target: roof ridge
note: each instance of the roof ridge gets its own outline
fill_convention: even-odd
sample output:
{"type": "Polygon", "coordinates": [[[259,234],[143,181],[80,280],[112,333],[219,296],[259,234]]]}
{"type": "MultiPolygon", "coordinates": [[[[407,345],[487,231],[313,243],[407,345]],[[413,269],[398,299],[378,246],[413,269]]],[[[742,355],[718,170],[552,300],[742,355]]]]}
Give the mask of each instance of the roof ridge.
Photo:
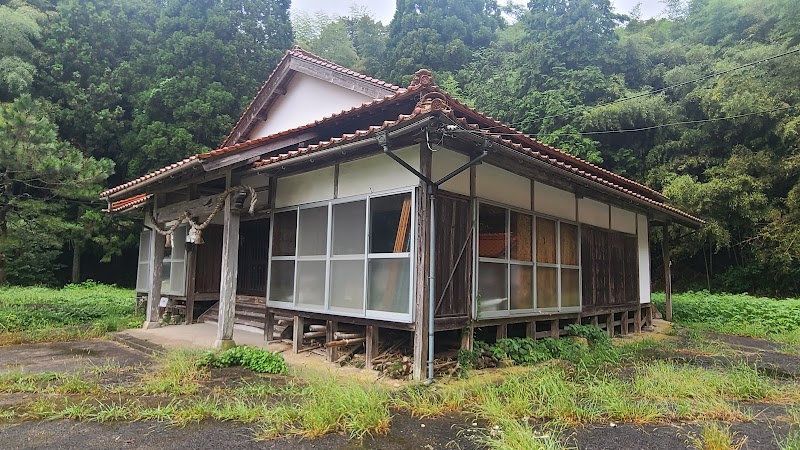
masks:
{"type": "Polygon", "coordinates": [[[396,91],[402,90],[403,88],[378,78],[363,74],[317,55],[296,45],[291,49],[288,52],[312,62],[322,63],[322,65],[330,65],[330,68],[386,88],[396,91]]]}

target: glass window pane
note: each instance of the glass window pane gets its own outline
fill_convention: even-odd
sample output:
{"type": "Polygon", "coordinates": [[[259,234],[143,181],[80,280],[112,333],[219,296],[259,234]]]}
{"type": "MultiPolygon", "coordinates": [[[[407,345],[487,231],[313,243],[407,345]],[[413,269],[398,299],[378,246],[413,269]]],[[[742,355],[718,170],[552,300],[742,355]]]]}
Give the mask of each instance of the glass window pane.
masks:
{"type": "Polygon", "coordinates": [[[171,254],[173,260],[178,260],[182,261],[185,259],[186,233],[186,226],[180,226],[173,232],[172,239],[172,247],[171,254]]]}
{"type": "Polygon", "coordinates": [[[312,208],[301,209],[299,213],[299,219],[298,256],[318,256],[327,254],[328,214],[328,206],[312,208]]]}
{"type": "Polygon", "coordinates": [[[578,229],[576,225],[569,224],[561,222],[560,227],[560,242],[561,264],[572,265],[578,266],[578,229]]]}
{"type": "Polygon", "coordinates": [[[558,294],[557,290],[558,286],[557,279],[557,269],[548,267],[537,267],[537,283],[536,287],[537,297],[537,308],[554,308],[558,307],[558,294]]]}
{"type": "Polygon", "coordinates": [[[171,263],[167,261],[162,264],[162,280],[161,289],[162,293],[170,293],[170,281],[171,267],[171,263]]]}
{"type": "Polygon", "coordinates": [[[148,262],[150,253],[150,242],[151,232],[148,230],[144,230],[140,235],[139,252],[138,262],[148,262]]]}
{"type": "Polygon", "coordinates": [[[185,291],[185,261],[173,261],[171,269],[170,280],[170,292],[175,295],[184,295],[185,291]]]}
{"type": "Polygon", "coordinates": [[[561,297],[562,307],[575,307],[580,306],[580,299],[579,290],[580,286],[579,281],[579,270],[575,269],[561,269],[561,297]]]}
{"type": "Polygon", "coordinates": [[[334,309],[344,309],[363,310],[364,306],[364,260],[349,261],[341,260],[333,260],[331,264],[330,306],[334,309]]]}
{"type": "Polygon", "coordinates": [[[507,276],[507,264],[505,264],[479,262],[478,287],[478,306],[479,312],[498,311],[504,311],[508,309],[508,297],[506,292],[507,276]]]}
{"type": "Polygon", "coordinates": [[[147,292],[150,285],[149,274],[149,263],[139,263],[137,271],[136,292],[147,292]]]}
{"type": "Polygon", "coordinates": [[[411,228],[411,193],[380,197],[370,199],[370,253],[400,253],[409,251],[411,228]]]}
{"type": "Polygon", "coordinates": [[[294,285],[295,265],[295,261],[278,261],[272,260],[271,265],[270,292],[270,301],[285,302],[292,303],[294,296],[294,285]]]}
{"type": "Polygon", "coordinates": [[[557,262],[556,257],[556,222],[548,219],[540,218],[536,218],[536,246],[537,262],[554,264],[557,262]]]}
{"type": "Polygon", "coordinates": [[[297,261],[297,303],[306,306],[323,306],[325,302],[326,266],[326,261],[297,261]]]}
{"type": "Polygon", "coordinates": [[[521,266],[512,264],[510,275],[510,297],[512,310],[527,309],[532,309],[534,304],[533,285],[533,266],[521,266]]]}
{"type": "Polygon", "coordinates": [[[364,254],[365,246],[365,238],[366,200],[360,201],[333,205],[333,232],[332,255],[345,255],[364,254]]]}
{"type": "Polygon", "coordinates": [[[295,250],[297,211],[293,210],[275,214],[273,228],[273,256],[295,256],[295,250]]]}
{"type": "Polygon", "coordinates": [[[532,227],[532,216],[512,211],[511,210],[510,225],[511,230],[510,241],[511,260],[532,261],[532,240],[533,236],[532,227]]]}
{"type": "Polygon", "coordinates": [[[506,209],[490,205],[481,204],[479,214],[479,256],[490,258],[506,258],[506,209]]]}
{"type": "Polygon", "coordinates": [[[369,261],[369,276],[368,280],[369,286],[367,305],[368,310],[401,313],[408,313],[410,304],[409,286],[410,282],[410,260],[406,258],[394,258],[390,259],[373,259],[369,261]]]}

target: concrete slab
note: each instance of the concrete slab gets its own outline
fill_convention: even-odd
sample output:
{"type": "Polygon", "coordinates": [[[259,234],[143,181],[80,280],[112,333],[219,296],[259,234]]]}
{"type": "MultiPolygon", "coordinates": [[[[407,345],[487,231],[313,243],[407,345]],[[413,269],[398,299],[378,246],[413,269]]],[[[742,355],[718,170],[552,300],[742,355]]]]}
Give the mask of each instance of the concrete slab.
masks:
{"type": "MultiPolygon", "coordinates": [[[[293,354],[291,344],[278,341],[274,341],[267,344],[264,339],[263,332],[256,332],[234,328],[233,339],[237,345],[247,345],[266,349],[274,352],[281,353],[290,369],[299,370],[305,372],[311,371],[323,374],[330,373],[345,374],[369,381],[382,380],[393,385],[400,385],[397,381],[383,379],[377,371],[345,367],[329,362],[322,356],[309,352],[293,354]]],[[[213,349],[217,336],[217,324],[198,323],[189,325],[175,325],[146,330],[142,329],[130,329],[123,332],[136,338],[144,340],[168,349],[187,349],[204,350],[213,349]]]]}
{"type": "Polygon", "coordinates": [[[88,368],[110,364],[122,366],[131,366],[146,362],[150,359],[144,354],[112,341],[96,339],[83,341],[26,344],[3,347],[0,353],[0,373],[13,372],[21,372],[29,374],[47,372],[78,372],[88,368]]]}

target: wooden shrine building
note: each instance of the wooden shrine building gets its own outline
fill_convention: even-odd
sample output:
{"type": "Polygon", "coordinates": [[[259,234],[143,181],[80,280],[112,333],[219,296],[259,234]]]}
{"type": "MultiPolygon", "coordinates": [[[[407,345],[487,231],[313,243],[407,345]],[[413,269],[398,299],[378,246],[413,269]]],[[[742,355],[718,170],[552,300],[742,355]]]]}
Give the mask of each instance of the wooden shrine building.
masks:
{"type": "Polygon", "coordinates": [[[380,340],[379,329],[401,330],[413,336],[414,376],[422,379],[436,337],[463,329],[462,346],[471,347],[474,328],[492,328],[497,337],[520,334],[535,337],[559,335],[567,323],[595,323],[613,333],[637,332],[650,318],[650,255],[648,234],[653,227],[676,223],[696,228],[703,221],[669,206],[661,193],[539,142],[464,105],[440,90],[429,70],[418,71],[409,87],[403,88],[357,73],[295,47],[287,52],[219,149],[190,157],[102,193],[112,214],[142,208],[146,219],[139,252],[137,291],[148,297],[146,327],[158,326],[164,305],[192,322],[199,302],[217,303],[199,319],[218,322],[218,347],[232,345],[234,324],[264,329],[267,340],[277,336],[277,318],[290,325],[296,352],[302,348],[304,335],[324,332],[327,340],[333,340],[337,326],[363,327],[368,366],[380,340]]]}

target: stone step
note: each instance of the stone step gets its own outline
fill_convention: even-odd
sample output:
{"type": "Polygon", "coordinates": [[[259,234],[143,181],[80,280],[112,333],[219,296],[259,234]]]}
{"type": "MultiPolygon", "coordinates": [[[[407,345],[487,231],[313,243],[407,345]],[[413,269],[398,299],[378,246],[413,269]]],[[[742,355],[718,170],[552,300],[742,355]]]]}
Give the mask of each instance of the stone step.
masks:
{"type": "Polygon", "coordinates": [[[165,349],[160,345],[141,339],[135,337],[123,332],[117,332],[115,333],[110,333],[112,340],[149,355],[157,356],[164,353],[165,349]]]}

